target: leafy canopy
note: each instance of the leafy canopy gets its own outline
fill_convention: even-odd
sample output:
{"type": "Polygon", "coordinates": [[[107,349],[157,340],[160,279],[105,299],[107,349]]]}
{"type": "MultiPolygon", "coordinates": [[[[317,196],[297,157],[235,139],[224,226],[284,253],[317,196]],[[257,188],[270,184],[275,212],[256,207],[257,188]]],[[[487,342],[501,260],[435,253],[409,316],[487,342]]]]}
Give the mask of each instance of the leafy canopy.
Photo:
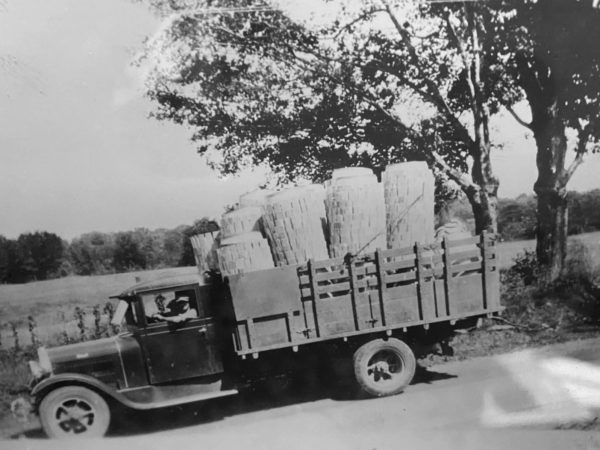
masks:
{"type": "Polygon", "coordinates": [[[245,166],[266,164],[283,180],[305,177],[317,181],[324,179],[334,167],[360,164],[380,170],[388,163],[408,159],[428,159],[463,187],[482,185],[486,180],[470,180],[467,157],[480,161],[490,150],[482,146],[475,127],[481,127],[481,107],[487,115],[496,113],[502,104],[515,102],[520,94],[504,65],[511,50],[499,36],[515,36],[510,8],[497,1],[491,6],[432,5],[406,1],[330,2],[327,10],[330,21],[314,20],[308,24],[294,20],[289,14],[262,1],[198,1],[178,2],[154,0],[149,3],[166,17],[161,29],[149,40],[139,62],[149,68],[148,95],[157,102],[155,117],[189,126],[200,153],[221,173],[234,173],[245,166]]]}

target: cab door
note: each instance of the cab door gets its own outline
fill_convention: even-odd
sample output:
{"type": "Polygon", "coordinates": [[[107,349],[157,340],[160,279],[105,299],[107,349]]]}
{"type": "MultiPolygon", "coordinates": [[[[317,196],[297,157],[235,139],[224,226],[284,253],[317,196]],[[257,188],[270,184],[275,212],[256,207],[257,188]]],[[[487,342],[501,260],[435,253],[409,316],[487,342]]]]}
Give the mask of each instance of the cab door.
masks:
{"type": "MultiPolygon", "coordinates": [[[[215,318],[210,316],[206,317],[205,312],[201,310],[198,318],[190,319],[181,323],[160,322],[156,323],[148,323],[139,336],[146,360],[149,378],[151,384],[165,383],[190,378],[212,375],[223,372],[220,335],[215,318]]],[[[197,288],[195,293],[196,297],[200,294],[197,288]]]]}

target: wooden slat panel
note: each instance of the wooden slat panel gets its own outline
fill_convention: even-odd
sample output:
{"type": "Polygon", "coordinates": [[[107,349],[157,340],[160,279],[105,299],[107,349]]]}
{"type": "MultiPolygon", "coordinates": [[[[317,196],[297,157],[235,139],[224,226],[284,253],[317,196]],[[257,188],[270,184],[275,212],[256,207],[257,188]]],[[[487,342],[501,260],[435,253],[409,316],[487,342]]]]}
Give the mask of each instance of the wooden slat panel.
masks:
{"type": "Polygon", "coordinates": [[[448,240],[448,246],[451,248],[468,245],[475,244],[479,244],[480,242],[480,237],[478,236],[473,236],[475,237],[463,238],[465,239],[448,240]]]}
{"type": "Polygon", "coordinates": [[[371,277],[361,279],[356,281],[355,289],[376,288],[379,284],[379,282],[377,278],[373,276],[369,276],[371,277]]]}
{"type": "Polygon", "coordinates": [[[443,257],[441,253],[436,253],[436,254],[429,256],[431,257],[427,256],[426,255],[425,260],[428,261],[433,264],[439,264],[443,263],[443,257]]]}
{"type": "Polygon", "coordinates": [[[483,307],[486,308],[488,304],[488,298],[489,294],[488,289],[489,287],[487,283],[486,284],[487,273],[489,270],[489,264],[490,262],[486,255],[487,250],[485,245],[486,237],[486,233],[485,231],[481,234],[480,241],[481,239],[482,248],[480,249],[482,256],[482,268],[483,290],[483,307]]]}
{"type": "Polygon", "coordinates": [[[356,267],[355,269],[355,273],[357,276],[368,275],[373,275],[377,273],[377,267],[374,262],[369,264],[361,267],[356,267]]]}
{"type": "Polygon", "coordinates": [[[326,309],[334,307],[331,305],[339,305],[343,303],[348,302],[351,298],[350,294],[346,294],[344,295],[335,296],[327,297],[322,297],[320,300],[320,304],[322,308],[322,309],[326,309]]]}
{"type": "Polygon", "coordinates": [[[316,270],[338,266],[344,265],[345,261],[344,262],[344,258],[334,258],[332,259],[322,260],[314,262],[314,269],[316,270]]]}
{"type": "Polygon", "coordinates": [[[482,262],[474,262],[472,263],[462,264],[458,264],[452,265],[450,271],[454,274],[460,272],[461,272],[480,269],[482,268],[482,262]]]}
{"type": "Polygon", "coordinates": [[[415,266],[415,260],[416,259],[412,258],[411,259],[402,261],[386,262],[383,265],[383,270],[393,270],[406,268],[410,268],[415,266]]]}
{"type": "Polygon", "coordinates": [[[401,256],[412,255],[414,255],[414,249],[411,245],[410,247],[399,248],[395,249],[383,250],[381,252],[381,258],[385,259],[390,258],[401,256]]]}
{"type": "Polygon", "coordinates": [[[443,256],[444,260],[443,267],[443,277],[445,289],[446,310],[448,315],[454,314],[454,310],[451,306],[451,298],[453,294],[451,289],[452,287],[449,282],[451,277],[450,272],[450,267],[449,260],[451,256],[451,251],[449,246],[449,242],[447,236],[444,236],[443,240],[442,245],[444,251],[443,256]]]}
{"type": "Polygon", "coordinates": [[[319,294],[323,294],[341,291],[345,291],[343,290],[349,291],[351,288],[351,283],[349,281],[345,282],[327,285],[321,285],[317,286],[317,291],[319,294]]]}
{"type": "Polygon", "coordinates": [[[424,311],[423,307],[425,302],[423,288],[424,290],[424,282],[422,270],[421,259],[422,250],[421,246],[417,243],[415,247],[416,259],[416,268],[417,286],[417,290],[419,306],[419,316],[421,320],[425,319],[424,315],[424,311]]]}
{"type": "Polygon", "coordinates": [[[423,315],[423,320],[429,321],[434,319],[438,316],[437,307],[435,299],[434,286],[434,281],[424,281],[420,283],[421,287],[421,308],[423,315]]]}
{"type": "Polygon", "coordinates": [[[312,289],[309,287],[305,287],[307,288],[301,288],[300,290],[301,294],[301,298],[304,299],[312,298],[312,289]]]}
{"type": "Polygon", "coordinates": [[[252,349],[254,344],[255,333],[253,320],[254,319],[250,318],[246,320],[246,324],[248,336],[248,348],[252,349]]]}
{"type": "Polygon", "coordinates": [[[318,288],[315,277],[315,270],[314,265],[312,260],[308,260],[308,268],[310,276],[311,284],[311,296],[313,300],[312,304],[313,310],[313,320],[315,332],[317,337],[321,337],[318,315],[319,305],[320,301],[319,299],[318,288]]]}
{"type": "Polygon", "coordinates": [[[388,324],[402,323],[414,321],[418,321],[419,317],[418,298],[416,294],[416,289],[413,285],[409,287],[404,287],[390,288],[387,292],[384,301],[386,316],[386,320],[388,324]]]}
{"type": "Polygon", "coordinates": [[[486,236],[481,238],[480,244],[464,250],[454,245],[457,241],[448,243],[448,248],[440,247],[440,251],[432,251],[428,246],[420,246],[420,252],[406,252],[407,259],[398,261],[384,260],[384,253],[398,253],[398,249],[378,252],[370,259],[358,258],[353,261],[352,271],[338,259],[339,264],[313,264],[312,271],[314,277],[310,276],[310,263],[304,270],[293,268],[294,293],[300,291],[304,314],[295,316],[293,310],[287,311],[285,318],[261,323],[266,318],[250,316],[254,323],[245,322],[237,328],[237,350],[247,353],[352,335],[375,330],[400,327],[465,317],[480,312],[494,311],[500,309],[497,292],[498,276],[496,250],[494,242],[486,236]],[[442,264],[447,257],[450,261],[467,260],[463,263],[442,264]],[[318,292],[316,301],[312,301],[312,286],[318,292]],[[474,262],[469,259],[479,257],[480,261],[474,262]],[[256,330],[249,331],[253,324],[256,330]],[[319,334],[315,333],[318,325],[319,334]]]}
{"type": "Polygon", "coordinates": [[[405,273],[389,275],[384,273],[384,284],[390,284],[400,282],[408,281],[412,281],[416,280],[417,276],[415,271],[405,272],[405,273]]]}
{"type": "Polygon", "coordinates": [[[346,270],[336,270],[334,271],[322,273],[318,273],[316,274],[316,278],[317,282],[327,281],[330,280],[348,278],[349,276],[348,271],[346,270]]]}
{"type": "Polygon", "coordinates": [[[381,255],[382,251],[378,250],[375,256],[376,260],[377,276],[379,287],[379,303],[381,311],[381,317],[382,325],[385,325],[387,322],[385,305],[384,304],[384,294],[386,291],[386,285],[384,281],[384,276],[382,268],[383,262],[381,255]]]}
{"type": "Polygon", "coordinates": [[[472,249],[461,251],[456,251],[452,252],[452,256],[451,260],[453,261],[481,256],[481,249],[477,247],[475,247],[472,249]]]}
{"type": "Polygon", "coordinates": [[[348,269],[350,273],[351,277],[350,276],[351,299],[355,329],[358,330],[360,329],[359,318],[358,303],[360,299],[358,297],[356,282],[357,282],[356,276],[354,273],[354,264],[351,260],[348,269]]]}
{"type": "Polygon", "coordinates": [[[452,301],[453,311],[453,315],[459,315],[466,314],[473,311],[479,310],[483,308],[484,298],[482,287],[481,274],[476,275],[453,278],[450,284],[452,284],[455,295],[452,301]]]}
{"type": "Polygon", "coordinates": [[[445,289],[444,280],[437,279],[433,281],[434,292],[436,307],[437,317],[447,316],[447,311],[445,293],[445,289]]]}

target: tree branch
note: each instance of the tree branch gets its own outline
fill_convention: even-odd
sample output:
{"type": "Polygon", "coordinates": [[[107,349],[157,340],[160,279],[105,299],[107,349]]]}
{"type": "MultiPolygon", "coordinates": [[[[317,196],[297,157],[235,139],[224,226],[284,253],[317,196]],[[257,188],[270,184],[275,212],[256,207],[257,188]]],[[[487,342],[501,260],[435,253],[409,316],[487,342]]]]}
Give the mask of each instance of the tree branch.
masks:
{"type": "Polygon", "coordinates": [[[350,28],[357,23],[361,21],[370,17],[371,16],[380,12],[384,12],[387,10],[384,8],[373,8],[367,11],[360,15],[356,18],[340,28],[334,35],[334,39],[338,37],[341,33],[350,28]]]}
{"type": "Polygon", "coordinates": [[[464,173],[459,170],[452,168],[443,158],[438,152],[432,149],[428,154],[434,162],[436,164],[454,181],[465,191],[471,189],[478,188],[472,181],[467,174],[464,173]]]}
{"type": "Polygon", "coordinates": [[[452,38],[455,42],[460,55],[463,62],[464,67],[467,72],[466,80],[468,85],[470,94],[471,94],[472,102],[475,97],[475,88],[471,79],[470,73],[471,71],[471,67],[468,56],[463,43],[451,22],[451,18],[452,16],[450,11],[448,11],[445,17],[446,24],[450,34],[452,38]]]}
{"type": "MultiPolygon", "coordinates": [[[[467,130],[454,113],[444,98],[435,82],[427,77],[423,77],[426,86],[429,92],[430,100],[440,112],[456,130],[460,136],[461,140],[470,147],[474,146],[474,142],[467,130]]],[[[422,72],[420,59],[414,46],[410,41],[410,35],[406,29],[404,29],[391,9],[387,1],[383,1],[386,11],[403,42],[406,46],[410,57],[414,66],[422,72]]]]}
{"type": "Polygon", "coordinates": [[[584,153],[577,153],[575,158],[570,165],[565,171],[563,176],[561,178],[561,184],[566,187],[566,186],[572,177],[574,173],[579,166],[583,161],[584,153]]]}
{"type": "Polygon", "coordinates": [[[533,130],[533,128],[532,123],[529,123],[523,120],[514,110],[511,105],[505,105],[506,110],[507,110],[518,123],[527,128],[531,130],[533,130]]]}
{"type": "MultiPolygon", "coordinates": [[[[406,135],[415,138],[419,137],[415,130],[409,127],[398,117],[392,112],[383,106],[371,95],[365,91],[344,83],[336,77],[328,73],[321,71],[320,74],[326,76],[335,82],[351,90],[358,97],[379,111],[394,123],[401,128],[406,135]]],[[[465,191],[470,190],[477,189],[477,187],[469,177],[468,175],[458,170],[451,167],[435,149],[430,149],[424,153],[424,156],[437,165],[454,181],[465,191]]],[[[305,60],[296,55],[298,62],[304,65],[304,68],[313,72],[317,73],[318,69],[305,60]]]]}
{"type": "Polygon", "coordinates": [[[525,93],[532,112],[532,120],[530,124],[530,129],[535,130],[536,124],[543,122],[543,118],[545,106],[545,102],[543,90],[538,77],[538,72],[532,67],[532,63],[526,55],[521,52],[516,52],[516,65],[519,76],[519,83],[525,93]]]}
{"type": "Polygon", "coordinates": [[[576,170],[583,161],[584,154],[586,153],[588,141],[591,134],[591,125],[588,123],[584,128],[578,127],[579,133],[579,137],[577,145],[575,149],[576,154],[575,158],[566,170],[564,170],[560,177],[560,183],[562,187],[566,187],[576,170]]]}

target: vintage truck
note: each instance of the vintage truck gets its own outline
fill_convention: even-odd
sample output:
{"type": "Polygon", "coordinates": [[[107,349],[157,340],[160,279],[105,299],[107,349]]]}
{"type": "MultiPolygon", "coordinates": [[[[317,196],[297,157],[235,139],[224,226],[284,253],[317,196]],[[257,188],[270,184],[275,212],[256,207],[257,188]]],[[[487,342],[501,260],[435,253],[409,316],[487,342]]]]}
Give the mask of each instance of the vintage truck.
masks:
{"type": "Polygon", "coordinates": [[[411,248],[377,251],[370,254],[275,268],[221,278],[218,274],[177,276],[139,283],[114,297],[119,301],[115,318],[126,322],[126,330],[115,337],[38,350],[39,361],[29,362],[35,380],[31,393],[44,430],[50,437],[95,436],[106,434],[115,409],[147,410],[232,395],[261,380],[318,368],[326,373],[340,367],[332,361],[346,360],[357,386],[371,396],[386,396],[401,392],[412,380],[416,366],[415,352],[437,342],[447,342],[456,327],[472,326],[479,318],[500,313],[498,268],[494,236],[483,235],[425,246],[418,244],[411,248]],[[196,317],[177,323],[149,320],[157,308],[156,296],[188,296],[196,317]]]}

